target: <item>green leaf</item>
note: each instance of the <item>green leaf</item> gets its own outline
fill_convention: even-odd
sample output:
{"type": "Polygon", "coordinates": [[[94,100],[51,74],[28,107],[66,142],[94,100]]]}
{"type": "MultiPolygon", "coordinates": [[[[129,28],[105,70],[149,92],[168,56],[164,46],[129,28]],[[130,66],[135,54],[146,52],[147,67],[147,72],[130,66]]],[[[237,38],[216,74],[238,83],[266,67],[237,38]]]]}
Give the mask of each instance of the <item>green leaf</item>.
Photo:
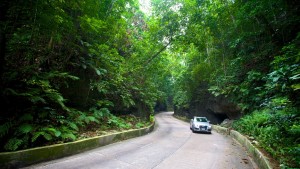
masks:
{"type": "Polygon", "coordinates": [[[57,129],[54,133],[55,136],[57,137],[61,136],[61,132],[58,130],[57,129]]]}
{"type": "Polygon", "coordinates": [[[54,128],[50,127],[48,128],[44,128],[44,130],[49,132],[53,134],[54,136],[59,137],[61,134],[62,133],[58,130],[54,128]]]}
{"type": "Polygon", "coordinates": [[[77,131],[79,130],[79,129],[76,124],[72,122],[68,122],[68,125],[73,129],[77,131]]]}
{"type": "Polygon", "coordinates": [[[22,146],[23,141],[20,139],[14,138],[13,138],[9,139],[9,141],[4,145],[4,149],[7,150],[13,151],[17,150],[20,146],[21,144],[22,146]]]}
{"type": "Polygon", "coordinates": [[[0,126],[0,137],[2,137],[6,135],[11,127],[12,127],[12,123],[11,122],[7,122],[1,125],[0,126]]]}
{"type": "Polygon", "coordinates": [[[28,121],[32,121],[33,120],[33,116],[31,114],[27,113],[23,115],[22,115],[19,120],[21,122],[28,121]]]}
{"type": "Polygon", "coordinates": [[[46,140],[51,141],[52,139],[52,138],[51,134],[45,133],[44,132],[43,136],[46,140]]]}
{"type": "Polygon", "coordinates": [[[63,132],[62,137],[64,140],[69,139],[73,140],[72,141],[76,140],[76,136],[74,134],[70,133],[64,133],[63,132]]]}
{"type": "Polygon", "coordinates": [[[98,123],[99,125],[99,121],[93,116],[88,116],[87,119],[88,117],[89,121],[98,123]]]}
{"type": "Polygon", "coordinates": [[[300,74],[296,74],[298,75],[295,75],[289,78],[292,80],[296,80],[300,79],[300,74]]]}
{"type": "Polygon", "coordinates": [[[300,84],[295,84],[291,86],[294,90],[299,90],[300,88],[300,84]]]}
{"type": "Polygon", "coordinates": [[[22,124],[22,125],[18,127],[18,131],[23,134],[26,134],[32,132],[34,128],[33,127],[31,124],[22,124]]]}
{"type": "Polygon", "coordinates": [[[45,132],[41,131],[37,132],[34,133],[32,138],[31,141],[34,142],[36,141],[39,136],[40,138],[40,136],[45,134],[45,132]]]}

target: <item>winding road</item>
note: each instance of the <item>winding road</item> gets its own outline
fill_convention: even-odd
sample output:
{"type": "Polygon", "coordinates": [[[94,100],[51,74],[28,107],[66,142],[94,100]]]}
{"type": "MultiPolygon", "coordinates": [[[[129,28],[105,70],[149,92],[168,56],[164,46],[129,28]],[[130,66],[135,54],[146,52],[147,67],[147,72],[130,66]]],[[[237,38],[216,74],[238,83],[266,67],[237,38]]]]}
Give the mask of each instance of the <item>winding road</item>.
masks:
{"type": "Polygon", "coordinates": [[[157,126],[153,132],[145,136],[140,137],[112,144],[71,156],[30,166],[25,168],[58,169],[256,169],[257,167],[252,161],[245,151],[243,147],[229,137],[218,133],[214,131],[210,134],[192,133],[189,128],[189,124],[172,117],[173,112],[166,112],[155,115],[157,126]]]}

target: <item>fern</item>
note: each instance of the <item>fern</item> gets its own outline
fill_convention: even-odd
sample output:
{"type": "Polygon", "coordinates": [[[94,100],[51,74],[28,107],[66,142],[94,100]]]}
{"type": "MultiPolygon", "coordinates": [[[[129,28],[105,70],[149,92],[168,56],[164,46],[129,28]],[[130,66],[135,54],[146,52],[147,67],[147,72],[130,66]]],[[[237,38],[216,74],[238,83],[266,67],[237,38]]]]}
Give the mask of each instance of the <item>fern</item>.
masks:
{"type": "Polygon", "coordinates": [[[46,140],[50,141],[53,140],[52,135],[48,133],[44,133],[43,136],[46,140]]]}
{"type": "Polygon", "coordinates": [[[18,149],[23,142],[21,139],[13,138],[9,139],[9,141],[5,144],[4,148],[5,150],[14,151],[18,149]]]}
{"type": "Polygon", "coordinates": [[[84,113],[80,113],[80,116],[78,116],[77,121],[81,123],[82,125],[82,122],[86,119],[86,115],[84,113]]]}
{"type": "Polygon", "coordinates": [[[90,119],[86,116],[84,120],[86,124],[89,124],[90,120],[90,119]]]}
{"type": "Polygon", "coordinates": [[[35,142],[37,139],[38,138],[41,136],[44,136],[42,137],[49,141],[53,140],[52,135],[43,131],[38,131],[40,132],[35,132],[33,135],[32,139],[30,140],[33,142],[35,142]]]}
{"type": "Polygon", "coordinates": [[[63,78],[68,78],[74,80],[79,80],[80,78],[76,76],[70,75],[66,72],[53,71],[48,73],[44,76],[46,79],[58,78],[56,77],[63,78]]]}
{"type": "Polygon", "coordinates": [[[22,134],[26,134],[32,132],[32,130],[35,128],[30,124],[23,124],[19,126],[17,130],[18,132],[22,134]]]}
{"type": "Polygon", "coordinates": [[[68,126],[62,126],[60,129],[62,133],[61,136],[62,139],[65,140],[76,140],[76,136],[74,135],[75,131],[71,130],[68,126]]]}
{"type": "MultiPolygon", "coordinates": [[[[101,123],[93,116],[87,116],[87,118],[86,119],[90,122],[96,122],[97,124],[101,123]]],[[[87,124],[88,124],[88,123],[87,122],[87,124]]]]}
{"type": "Polygon", "coordinates": [[[30,99],[31,102],[34,103],[39,103],[40,102],[45,104],[46,103],[47,103],[45,99],[39,96],[31,96],[30,99]]]}
{"type": "Polygon", "coordinates": [[[76,136],[74,134],[70,133],[63,133],[61,136],[63,140],[65,140],[69,139],[73,141],[76,140],[76,136]]]}
{"type": "Polygon", "coordinates": [[[57,130],[54,132],[55,137],[56,136],[57,137],[61,136],[61,131],[57,130]]]}
{"type": "Polygon", "coordinates": [[[28,121],[32,121],[33,120],[33,116],[31,114],[27,113],[23,115],[19,118],[20,123],[21,122],[28,121]]]}
{"type": "Polygon", "coordinates": [[[141,128],[145,126],[146,125],[140,122],[136,124],[135,127],[137,128],[141,128]]]}
{"type": "Polygon", "coordinates": [[[18,95],[18,94],[14,89],[10,88],[6,88],[3,90],[3,94],[8,95],[18,95]]]}
{"type": "Polygon", "coordinates": [[[52,101],[60,105],[62,109],[67,111],[70,112],[71,110],[64,104],[65,100],[61,94],[55,90],[50,88],[50,89],[45,90],[46,94],[46,98],[47,97],[52,101]]]}
{"type": "Polygon", "coordinates": [[[12,124],[10,121],[5,123],[1,125],[0,126],[0,138],[7,134],[9,130],[12,126],[12,124]]]}
{"type": "MultiPolygon", "coordinates": [[[[38,117],[42,119],[46,118],[48,116],[48,112],[44,111],[39,113],[38,112],[38,117]]],[[[45,108],[43,109],[47,109],[49,108],[45,108]]]]}
{"type": "MultiPolygon", "coordinates": [[[[59,137],[61,135],[61,131],[58,130],[54,128],[50,127],[45,127],[47,128],[43,128],[43,130],[48,132],[56,137],[59,137]]],[[[48,136],[45,137],[50,138],[50,140],[52,139],[48,136]]]]}
{"type": "Polygon", "coordinates": [[[75,130],[78,131],[79,129],[75,123],[68,121],[70,122],[67,122],[69,127],[70,127],[75,130]]]}
{"type": "Polygon", "coordinates": [[[101,118],[109,116],[110,114],[109,110],[106,108],[104,108],[98,109],[94,107],[89,110],[93,113],[93,116],[97,118],[101,118]]]}
{"type": "Polygon", "coordinates": [[[84,113],[80,113],[82,114],[77,118],[79,120],[77,121],[82,121],[86,123],[84,124],[89,124],[91,122],[95,122],[99,124],[100,123],[98,119],[96,117],[92,116],[88,116],[84,113]]]}
{"type": "Polygon", "coordinates": [[[40,138],[41,134],[42,136],[46,133],[42,131],[38,131],[40,132],[36,132],[34,133],[32,139],[31,137],[31,142],[35,142],[39,136],[40,138]]]}

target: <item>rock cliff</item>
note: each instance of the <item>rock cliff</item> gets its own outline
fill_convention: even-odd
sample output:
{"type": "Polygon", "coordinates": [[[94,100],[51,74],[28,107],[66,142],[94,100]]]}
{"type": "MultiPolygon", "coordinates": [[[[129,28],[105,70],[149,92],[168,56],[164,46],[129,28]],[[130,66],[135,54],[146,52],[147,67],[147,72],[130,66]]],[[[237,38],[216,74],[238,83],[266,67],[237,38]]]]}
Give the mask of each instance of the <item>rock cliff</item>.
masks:
{"type": "Polygon", "coordinates": [[[223,120],[227,118],[232,119],[236,119],[240,117],[240,113],[241,111],[239,107],[229,101],[224,97],[223,96],[215,97],[212,95],[207,93],[205,98],[198,99],[194,99],[190,104],[189,108],[174,108],[174,113],[175,115],[184,116],[188,118],[192,118],[194,116],[204,116],[208,118],[211,122],[213,124],[220,124],[223,120]]]}

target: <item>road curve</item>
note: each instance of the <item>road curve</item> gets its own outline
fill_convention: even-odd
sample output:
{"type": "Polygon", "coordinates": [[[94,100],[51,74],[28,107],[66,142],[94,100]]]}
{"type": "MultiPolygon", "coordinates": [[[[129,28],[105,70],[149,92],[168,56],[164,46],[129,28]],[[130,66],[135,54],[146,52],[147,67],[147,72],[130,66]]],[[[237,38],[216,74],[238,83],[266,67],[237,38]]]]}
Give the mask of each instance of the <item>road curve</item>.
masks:
{"type": "Polygon", "coordinates": [[[256,169],[257,167],[245,152],[244,148],[229,137],[219,134],[214,131],[210,134],[192,133],[189,128],[189,124],[176,119],[172,116],[173,112],[165,112],[156,115],[156,122],[158,126],[156,130],[148,135],[120,142],[75,155],[47,162],[41,163],[27,167],[25,168],[48,169],[121,169],[256,169]]]}

